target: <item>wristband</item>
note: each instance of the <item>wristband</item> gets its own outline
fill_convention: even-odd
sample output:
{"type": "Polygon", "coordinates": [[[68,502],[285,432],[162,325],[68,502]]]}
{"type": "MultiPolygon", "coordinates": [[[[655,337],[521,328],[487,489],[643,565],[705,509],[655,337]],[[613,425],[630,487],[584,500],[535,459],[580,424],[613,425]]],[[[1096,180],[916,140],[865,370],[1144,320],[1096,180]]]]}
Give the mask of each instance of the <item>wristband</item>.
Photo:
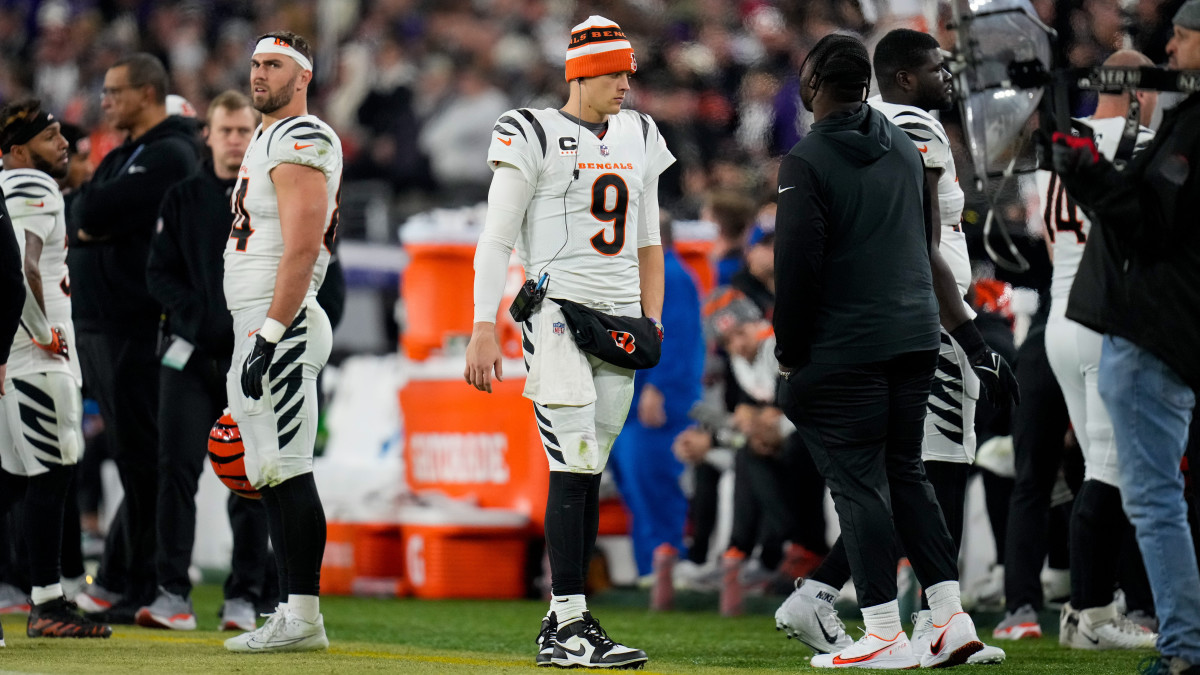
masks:
{"type": "Polygon", "coordinates": [[[979,355],[988,349],[987,345],[973,320],[968,320],[948,333],[951,337],[963,350],[972,361],[979,355]]]}
{"type": "Polygon", "coordinates": [[[263,337],[265,341],[274,344],[279,342],[282,338],[286,330],[286,326],[282,323],[269,317],[268,316],[258,334],[263,337]]]}
{"type": "Polygon", "coordinates": [[[651,320],[655,327],[657,331],[658,337],[661,343],[664,339],[664,327],[662,323],[658,319],[651,317],[646,317],[651,320]]]}

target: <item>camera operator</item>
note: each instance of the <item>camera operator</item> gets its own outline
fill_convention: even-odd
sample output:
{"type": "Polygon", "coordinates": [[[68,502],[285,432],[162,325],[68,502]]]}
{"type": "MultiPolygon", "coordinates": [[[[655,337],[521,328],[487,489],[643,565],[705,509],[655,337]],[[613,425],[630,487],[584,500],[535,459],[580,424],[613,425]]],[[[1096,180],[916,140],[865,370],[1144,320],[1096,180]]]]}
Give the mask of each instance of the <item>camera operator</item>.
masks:
{"type": "MultiPolygon", "coordinates": [[[[1072,197],[1093,216],[1093,229],[1068,302],[1067,317],[1105,335],[1099,369],[1099,390],[1112,419],[1118,451],[1123,507],[1135,527],[1152,588],[1161,631],[1157,645],[1168,673],[1200,673],[1200,578],[1188,526],[1180,461],[1184,456],[1200,373],[1200,237],[1197,221],[1200,203],[1200,95],[1195,92],[1166,113],[1154,141],[1121,170],[1098,154],[1093,140],[1056,134],[1051,159],[1072,197]]],[[[1167,47],[1171,69],[1200,70],[1200,0],[1188,0],[1174,17],[1174,33],[1167,47]]]]}

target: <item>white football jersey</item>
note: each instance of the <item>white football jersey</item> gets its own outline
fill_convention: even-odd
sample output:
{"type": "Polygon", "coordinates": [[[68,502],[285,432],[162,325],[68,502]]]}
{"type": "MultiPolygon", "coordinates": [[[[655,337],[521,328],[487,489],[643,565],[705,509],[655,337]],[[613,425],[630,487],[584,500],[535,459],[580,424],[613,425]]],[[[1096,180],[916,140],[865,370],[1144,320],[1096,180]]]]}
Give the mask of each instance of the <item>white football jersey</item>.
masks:
{"type": "MultiPolygon", "coordinates": [[[[67,236],[64,199],[54,179],[44,172],[33,169],[10,169],[0,171],[0,182],[22,257],[24,256],[26,232],[31,232],[42,240],[43,246],[39,262],[46,316],[50,324],[65,326],[70,337],[71,315],[70,284],[67,263],[67,236]]],[[[53,356],[35,347],[27,330],[20,328],[15,335],[7,370],[9,378],[50,371],[69,372],[81,381],[73,340],[69,340],[70,360],[53,356]]]]}
{"type": "Polygon", "coordinates": [[[331,128],[315,116],[304,115],[281,119],[265,131],[260,125],[247,149],[231,199],[234,221],[224,255],[224,291],[229,309],[233,311],[270,303],[273,297],[277,270],[283,251],[283,242],[276,190],[270,172],[280,164],[289,163],[307,166],[320,170],[325,176],[327,205],[325,238],[310,281],[309,295],[315,295],[324,280],[336,233],[343,162],[340,139],[331,128]]]}
{"type": "Polygon", "coordinates": [[[965,234],[962,229],[961,218],[965,203],[965,196],[959,182],[948,136],[939,120],[923,109],[911,106],[889,103],[876,96],[867,100],[870,105],[886,115],[891,121],[905,132],[919,149],[925,168],[942,170],[938,185],[941,227],[940,252],[951,269],[961,294],[965,296],[973,279],[965,234]]]}
{"type": "MultiPolygon", "coordinates": [[[[1052,243],[1053,251],[1053,272],[1051,288],[1051,300],[1066,302],[1083,255],[1084,246],[1091,229],[1090,220],[1069,195],[1057,175],[1050,171],[1040,170],[1036,172],[1037,194],[1042,202],[1040,214],[1052,243]]],[[[1105,157],[1111,160],[1116,153],[1124,130],[1125,117],[1097,119],[1085,118],[1078,120],[1092,129],[1098,151],[1105,157]]],[[[1154,131],[1141,126],[1135,146],[1135,152],[1139,151],[1152,141],[1154,131]]]]}
{"type": "Polygon", "coordinates": [[[639,217],[643,187],[675,161],[651,117],[628,109],[610,117],[603,139],[553,108],[536,110],[520,108],[503,113],[495,125],[487,159],[493,170],[503,162],[520,170],[535,189],[515,246],[528,278],[537,279],[543,271],[549,274],[548,296],[581,302],[625,304],[641,301],[637,248],[661,243],[652,241],[639,217]],[[578,179],[572,178],[577,166],[578,179]]]}

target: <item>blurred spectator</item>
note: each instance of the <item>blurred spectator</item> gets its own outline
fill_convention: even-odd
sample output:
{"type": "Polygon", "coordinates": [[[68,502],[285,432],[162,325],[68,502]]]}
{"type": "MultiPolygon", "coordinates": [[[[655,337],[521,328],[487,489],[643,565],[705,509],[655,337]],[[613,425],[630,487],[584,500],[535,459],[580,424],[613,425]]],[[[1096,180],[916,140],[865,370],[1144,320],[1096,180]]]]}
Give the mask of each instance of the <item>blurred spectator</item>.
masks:
{"type": "Polygon", "coordinates": [[[466,66],[457,70],[454,91],[449,100],[435,115],[426,121],[418,138],[418,146],[429,158],[433,175],[440,189],[442,205],[473,204],[486,198],[491,172],[485,159],[492,136],[479,132],[510,108],[507,96],[491,83],[484,72],[476,66],[466,66]]]}
{"type": "Polygon", "coordinates": [[[701,219],[716,224],[718,229],[718,236],[713,249],[712,256],[716,269],[718,286],[725,286],[731,283],[734,276],[744,265],[744,248],[746,233],[753,221],[755,206],[753,201],[739,192],[727,190],[712,192],[700,213],[701,219]]]}

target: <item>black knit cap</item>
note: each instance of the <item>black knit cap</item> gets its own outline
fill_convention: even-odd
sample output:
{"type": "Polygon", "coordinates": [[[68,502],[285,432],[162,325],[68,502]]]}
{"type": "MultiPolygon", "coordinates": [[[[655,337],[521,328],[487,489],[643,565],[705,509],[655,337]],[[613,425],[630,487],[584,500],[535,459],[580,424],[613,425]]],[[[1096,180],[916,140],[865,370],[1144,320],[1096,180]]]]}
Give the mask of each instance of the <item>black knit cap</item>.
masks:
{"type": "Polygon", "coordinates": [[[817,77],[814,86],[818,90],[824,85],[833,86],[842,97],[853,95],[862,98],[870,85],[872,67],[868,53],[862,42],[853,36],[837,33],[824,36],[812,49],[801,66],[801,74],[809,62],[813,62],[813,74],[817,77]]]}

